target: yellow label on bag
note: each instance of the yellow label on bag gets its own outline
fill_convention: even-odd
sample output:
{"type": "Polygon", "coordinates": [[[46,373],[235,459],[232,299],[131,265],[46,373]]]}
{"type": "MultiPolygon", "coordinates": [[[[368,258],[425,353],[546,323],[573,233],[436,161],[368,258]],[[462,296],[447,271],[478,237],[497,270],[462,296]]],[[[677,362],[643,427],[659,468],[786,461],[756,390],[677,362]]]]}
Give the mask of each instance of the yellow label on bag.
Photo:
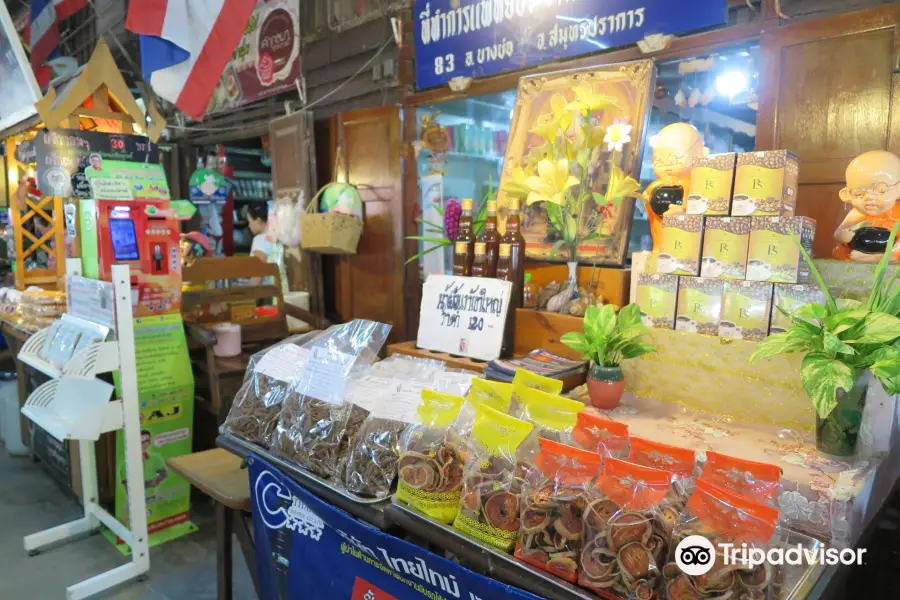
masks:
{"type": "Polygon", "coordinates": [[[543,392],[539,390],[528,389],[522,399],[524,406],[523,418],[542,428],[560,432],[573,429],[577,422],[577,415],[584,410],[585,406],[582,402],[543,392]]]}
{"type": "Polygon", "coordinates": [[[412,487],[401,478],[398,483],[397,494],[397,499],[413,507],[426,515],[444,523],[453,523],[459,509],[461,492],[460,490],[442,493],[434,492],[428,492],[412,487]]]}
{"type": "Polygon", "coordinates": [[[460,396],[424,389],[422,393],[422,399],[417,411],[420,422],[423,426],[431,428],[442,428],[449,427],[455,420],[465,400],[460,396]]]}
{"type": "Polygon", "coordinates": [[[515,455],[516,448],[526,439],[533,429],[533,424],[502,413],[483,404],[477,410],[472,432],[472,436],[476,444],[491,454],[506,457],[512,460],[515,455]]]}
{"type": "Polygon", "coordinates": [[[457,529],[475,538],[500,549],[507,552],[511,551],[515,545],[518,535],[518,531],[506,531],[478,521],[460,511],[453,522],[453,528],[457,529]]]}
{"type": "Polygon", "coordinates": [[[483,404],[492,408],[502,413],[508,413],[513,391],[513,384],[498,382],[479,378],[474,378],[470,390],[465,399],[473,402],[477,405],[483,404]]]}
{"type": "Polygon", "coordinates": [[[536,389],[551,394],[560,394],[564,383],[560,380],[538,375],[530,371],[523,369],[517,369],[512,383],[514,395],[519,402],[523,401],[523,392],[529,389],[536,389]]]}

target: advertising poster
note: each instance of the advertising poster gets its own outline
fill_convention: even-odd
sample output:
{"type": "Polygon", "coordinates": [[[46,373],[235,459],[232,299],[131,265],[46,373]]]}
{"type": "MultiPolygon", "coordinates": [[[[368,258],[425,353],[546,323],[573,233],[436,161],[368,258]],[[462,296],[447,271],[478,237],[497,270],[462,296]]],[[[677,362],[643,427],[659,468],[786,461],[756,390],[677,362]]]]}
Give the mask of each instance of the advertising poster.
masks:
{"type": "Polygon", "coordinates": [[[435,600],[443,599],[480,600],[538,600],[537,596],[480,575],[411,543],[378,531],[322,501],[258,457],[251,455],[249,462],[250,487],[260,598],[275,600],[310,598],[317,600],[435,600]],[[322,573],[329,573],[328,582],[323,582],[322,573]]]}
{"type": "MultiPolygon", "coordinates": [[[[190,453],[192,449],[193,398],[194,386],[181,315],[175,314],[134,318],[138,387],[141,421],[141,437],[150,547],[196,530],[189,520],[190,496],[190,484],[165,466],[166,459],[190,453]]],[[[117,433],[116,450],[115,517],[125,524],[129,518],[123,435],[121,431],[117,433]]],[[[128,546],[120,540],[115,540],[117,546],[124,554],[129,552],[128,546]]],[[[105,535],[114,540],[115,535],[106,530],[105,535]]]]}
{"type": "Polygon", "coordinates": [[[254,102],[262,98],[295,89],[295,81],[300,75],[300,48],[299,21],[296,9],[297,3],[286,0],[260,0],[253,12],[243,35],[214,92],[207,110],[208,115],[254,102]]]}
{"type": "Polygon", "coordinates": [[[137,199],[166,200],[170,198],[166,176],[162,166],[157,164],[104,159],[97,155],[89,157],[89,163],[83,172],[90,183],[95,199],[128,201],[137,199]]]}

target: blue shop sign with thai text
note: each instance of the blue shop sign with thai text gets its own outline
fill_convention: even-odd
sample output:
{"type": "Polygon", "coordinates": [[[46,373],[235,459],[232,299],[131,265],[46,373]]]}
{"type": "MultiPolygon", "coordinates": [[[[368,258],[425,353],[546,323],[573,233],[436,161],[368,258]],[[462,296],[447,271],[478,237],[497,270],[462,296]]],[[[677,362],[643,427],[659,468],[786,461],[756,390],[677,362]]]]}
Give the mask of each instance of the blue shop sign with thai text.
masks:
{"type": "Polygon", "coordinates": [[[550,61],[633,44],[651,34],[681,34],[724,24],[727,17],[727,0],[415,0],[416,88],[423,89],[441,85],[458,76],[471,77],[484,76],[535,65],[550,61]]]}
{"type": "Polygon", "coordinates": [[[497,600],[540,600],[537,596],[482,576],[415,545],[372,528],[319,499],[259,457],[252,456],[249,465],[255,547],[261,600],[497,600]]]}

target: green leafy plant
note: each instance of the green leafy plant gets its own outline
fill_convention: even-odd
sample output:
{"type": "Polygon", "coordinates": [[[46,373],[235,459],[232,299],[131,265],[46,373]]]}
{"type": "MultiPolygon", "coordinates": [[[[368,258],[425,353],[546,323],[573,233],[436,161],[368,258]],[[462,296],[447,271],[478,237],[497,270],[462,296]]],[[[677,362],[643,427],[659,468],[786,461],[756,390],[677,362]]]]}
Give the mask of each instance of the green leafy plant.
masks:
{"type": "Polygon", "coordinates": [[[861,374],[868,370],[881,382],[888,394],[900,393],[900,304],[900,285],[897,280],[900,270],[886,281],[887,269],[900,224],[891,232],[884,255],[876,266],[872,288],[867,302],[833,297],[808,253],[792,234],[793,239],[799,248],[826,300],[825,305],[813,304],[804,305],[790,314],[778,307],[792,321],[793,327],[789,331],[773,335],[761,342],[751,358],[751,363],[776,355],[801,352],[805,354],[801,367],[801,380],[820,417],[824,419],[835,409],[839,396],[850,391],[861,374]]]}
{"type": "Polygon", "coordinates": [[[580,353],[584,359],[589,360],[601,367],[618,367],[623,360],[637,357],[657,351],[652,344],[638,340],[649,330],[642,325],[639,306],[635,304],[629,304],[620,310],[617,315],[612,305],[606,305],[599,307],[592,305],[587,308],[584,319],[583,333],[573,332],[564,334],[561,338],[562,343],[580,353]]]}

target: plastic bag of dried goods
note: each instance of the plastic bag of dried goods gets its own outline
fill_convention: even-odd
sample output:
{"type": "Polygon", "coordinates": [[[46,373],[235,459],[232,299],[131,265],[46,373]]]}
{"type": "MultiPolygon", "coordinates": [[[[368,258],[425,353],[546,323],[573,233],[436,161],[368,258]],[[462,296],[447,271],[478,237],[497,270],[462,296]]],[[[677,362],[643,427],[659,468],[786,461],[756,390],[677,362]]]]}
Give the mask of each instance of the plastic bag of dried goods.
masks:
{"type": "Polygon", "coordinates": [[[553,395],[557,395],[562,392],[563,384],[562,380],[545,377],[524,369],[517,369],[513,378],[512,386],[513,386],[511,407],[510,412],[513,416],[519,416],[522,409],[523,398],[526,390],[538,390],[553,395]]]}
{"type": "Polygon", "coordinates": [[[577,422],[572,432],[572,439],[575,445],[602,455],[615,458],[624,458],[628,453],[628,426],[623,423],[607,419],[587,411],[583,411],[577,415],[577,422]]]}
{"type": "Polygon", "coordinates": [[[340,467],[339,452],[353,405],[345,401],[346,385],[352,374],[364,371],[374,361],[390,330],[390,325],[364,320],[354,320],[348,323],[334,327],[305,346],[310,352],[304,368],[291,387],[291,394],[284,403],[272,444],[273,451],[289,460],[296,462],[314,474],[326,478],[336,476],[340,467]]]}
{"type": "Polygon", "coordinates": [[[693,488],[696,476],[695,463],[695,454],[693,450],[664,444],[637,437],[630,437],[630,448],[627,460],[630,462],[671,472],[673,476],[672,486],[668,499],[671,503],[679,500],[683,502],[689,497],[693,488]]]}
{"type": "Polygon", "coordinates": [[[540,450],[531,466],[526,470],[521,493],[519,534],[514,553],[515,557],[573,583],[579,580],[579,561],[585,542],[583,516],[587,506],[588,492],[594,479],[600,471],[603,458],[598,454],[546,439],[539,439],[540,450]]]}
{"type": "Polygon", "coordinates": [[[670,472],[638,465],[613,458],[605,458],[602,472],[589,492],[587,506],[584,512],[585,545],[579,557],[579,585],[608,598],[619,600],[635,598],[653,598],[660,581],[660,572],[667,559],[672,532],[681,511],[681,505],[671,505],[665,499],[669,491],[672,477],[670,472]]]}
{"type": "Polygon", "coordinates": [[[740,459],[711,451],[706,451],[706,461],[702,467],[700,478],[711,483],[763,503],[774,505],[779,490],[781,473],[780,467],[770,464],[740,459]]]}
{"type": "Polygon", "coordinates": [[[573,430],[577,423],[578,414],[585,410],[585,405],[581,402],[545,392],[535,389],[527,389],[522,392],[522,410],[520,418],[533,424],[534,428],[528,439],[521,445],[518,454],[519,462],[528,463],[532,461],[540,449],[538,443],[538,439],[548,439],[553,441],[571,445],[572,441],[571,436],[573,430]]]}
{"type": "Polygon", "coordinates": [[[410,505],[423,513],[444,523],[452,523],[458,511],[465,459],[462,453],[462,441],[452,427],[464,401],[462,397],[423,389],[417,411],[417,422],[406,428],[400,438],[400,459],[398,465],[399,480],[396,497],[398,501],[410,505]]]}
{"type": "Polygon", "coordinates": [[[292,383],[305,367],[309,351],[305,346],[309,341],[326,332],[317,331],[301,335],[293,336],[275,345],[258,352],[250,357],[242,385],[235,397],[229,412],[222,426],[222,430],[264,447],[269,447],[283,403],[289,394],[292,383]]]}
{"type": "Polygon", "coordinates": [[[453,523],[454,528],[502,550],[509,552],[514,546],[518,535],[521,489],[514,475],[516,467],[516,450],[534,428],[531,424],[502,413],[489,407],[485,402],[477,406],[474,424],[471,433],[471,452],[466,463],[459,511],[453,523]]]}
{"type": "Polygon", "coordinates": [[[766,553],[771,548],[780,546],[782,535],[777,525],[779,510],[703,480],[698,480],[693,493],[675,527],[668,555],[668,561],[662,568],[662,598],[669,600],[734,598],[739,599],[773,599],[782,597],[782,590],[785,574],[784,567],[771,565],[763,560],[758,564],[745,560],[744,552],[749,556],[753,551],[766,553]],[[710,565],[702,574],[690,575],[682,566],[710,565]]]}

